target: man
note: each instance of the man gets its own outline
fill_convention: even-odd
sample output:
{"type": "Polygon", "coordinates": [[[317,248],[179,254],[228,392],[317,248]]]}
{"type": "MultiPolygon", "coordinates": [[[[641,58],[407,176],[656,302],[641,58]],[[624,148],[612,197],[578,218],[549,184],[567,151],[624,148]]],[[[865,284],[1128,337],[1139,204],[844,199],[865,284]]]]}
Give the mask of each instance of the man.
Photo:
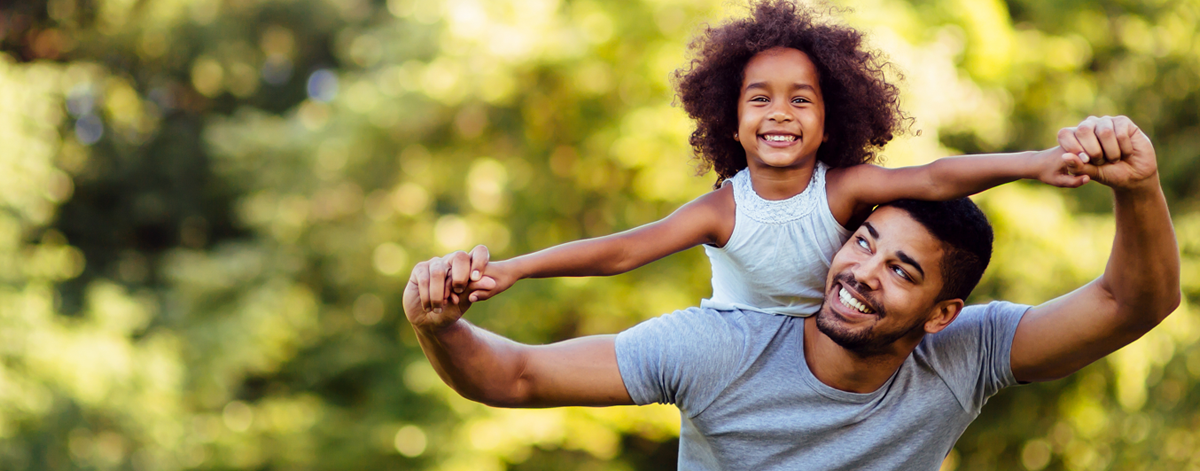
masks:
{"type": "MultiPolygon", "coordinates": [[[[1035,308],[1000,302],[964,308],[963,301],[980,277],[991,253],[991,229],[978,209],[966,199],[943,203],[897,202],[877,209],[834,257],[827,281],[826,301],[819,313],[806,319],[750,312],[689,309],[650,320],[618,335],[587,337],[545,346],[524,346],[472,326],[460,318],[470,304],[462,290],[469,289],[467,274],[481,269],[487,258],[486,250],[454,254],[417,265],[405,293],[405,311],[427,356],[444,380],[466,398],[501,407],[675,403],[681,410],[680,469],[935,469],[989,397],[1008,385],[1061,378],[1135,340],[1164,319],[1180,302],[1179,257],[1151,143],[1127,118],[1092,118],[1058,135],[1063,149],[1109,161],[1104,165],[1077,164],[1072,168],[1113,189],[1117,231],[1110,259],[1103,276],[1071,293],[1035,308]]],[[[472,285],[486,287],[486,277],[472,285]]]]}

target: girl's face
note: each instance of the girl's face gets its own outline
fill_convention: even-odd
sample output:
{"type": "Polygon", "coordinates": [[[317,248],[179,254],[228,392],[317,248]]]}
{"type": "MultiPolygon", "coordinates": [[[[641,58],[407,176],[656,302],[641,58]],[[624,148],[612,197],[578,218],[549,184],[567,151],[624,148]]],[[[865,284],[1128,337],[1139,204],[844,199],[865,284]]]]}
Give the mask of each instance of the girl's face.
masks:
{"type": "Polygon", "coordinates": [[[827,137],[824,128],[825,108],[816,67],[805,53],[793,48],[776,47],[756,54],[745,66],[738,107],[738,131],[736,137],[746,150],[748,164],[752,167],[794,168],[814,164],[817,148],[827,137]]]}

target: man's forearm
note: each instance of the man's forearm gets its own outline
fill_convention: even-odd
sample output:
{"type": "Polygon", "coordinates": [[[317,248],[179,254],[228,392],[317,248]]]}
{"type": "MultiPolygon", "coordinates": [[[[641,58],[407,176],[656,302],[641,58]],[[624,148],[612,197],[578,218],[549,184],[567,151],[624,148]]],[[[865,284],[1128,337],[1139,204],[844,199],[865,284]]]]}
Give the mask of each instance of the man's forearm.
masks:
{"type": "Polygon", "coordinates": [[[419,328],[414,328],[421,347],[434,368],[445,382],[466,398],[491,405],[512,405],[518,401],[521,393],[518,386],[522,367],[521,345],[472,325],[465,320],[460,319],[453,324],[436,331],[419,328]]]}
{"type": "Polygon", "coordinates": [[[1180,257],[1167,205],[1157,175],[1134,188],[1114,188],[1116,231],[1112,253],[1104,274],[1106,287],[1112,294],[1127,321],[1150,328],[1157,324],[1177,307],[1180,301],[1180,257]]]}

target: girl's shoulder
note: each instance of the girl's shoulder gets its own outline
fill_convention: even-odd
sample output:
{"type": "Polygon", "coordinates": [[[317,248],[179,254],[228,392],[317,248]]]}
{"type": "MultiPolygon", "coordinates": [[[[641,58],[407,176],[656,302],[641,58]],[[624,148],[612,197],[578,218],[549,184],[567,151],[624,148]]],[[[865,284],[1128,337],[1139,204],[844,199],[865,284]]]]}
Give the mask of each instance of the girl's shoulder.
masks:
{"type": "Polygon", "coordinates": [[[689,205],[697,205],[702,206],[723,215],[733,215],[736,209],[733,186],[727,179],[725,184],[694,199],[689,205]]]}

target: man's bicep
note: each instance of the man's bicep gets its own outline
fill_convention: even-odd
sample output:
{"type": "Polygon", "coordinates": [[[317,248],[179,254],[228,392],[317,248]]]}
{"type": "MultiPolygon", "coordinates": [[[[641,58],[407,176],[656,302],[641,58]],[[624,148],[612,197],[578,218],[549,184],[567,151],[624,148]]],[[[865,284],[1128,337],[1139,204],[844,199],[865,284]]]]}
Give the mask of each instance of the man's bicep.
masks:
{"type": "Polygon", "coordinates": [[[548,345],[532,347],[526,352],[525,364],[518,387],[528,389],[521,395],[527,398],[521,406],[528,407],[593,406],[630,405],[635,404],[626,389],[619,370],[615,350],[615,335],[605,335],[579,338],[548,345]]]}
{"type": "Polygon", "coordinates": [[[1140,332],[1126,332],[1122,327],[1117,303],[1109,291],[1103,288],[1102,280],[1098,279],[1066,295],[1030,309],[1018,325],[1011,352],[1012,373],[1021,382],[1056,380],[1068,375],[1122,347],[1138,337],[1140,332]]]}

